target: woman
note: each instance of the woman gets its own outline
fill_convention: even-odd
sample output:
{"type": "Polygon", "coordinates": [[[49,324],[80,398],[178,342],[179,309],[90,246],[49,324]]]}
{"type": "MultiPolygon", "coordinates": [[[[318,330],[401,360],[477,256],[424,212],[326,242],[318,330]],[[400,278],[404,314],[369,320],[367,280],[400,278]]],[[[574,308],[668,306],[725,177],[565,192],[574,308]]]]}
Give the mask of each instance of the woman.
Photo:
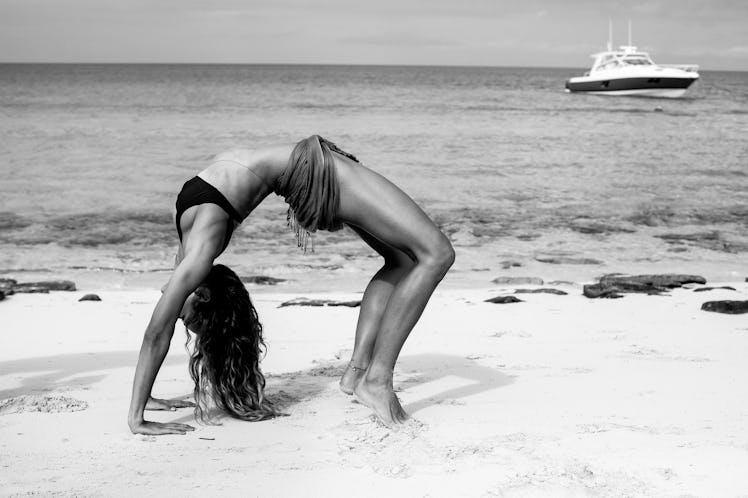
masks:
{"type": "Polygon", "coordinates": [[[433,292],[454,261],[454,252],[448,239],[410,197],[385,178],[359,163],[355,157],[315,134],[295,144],[255,150],[237,150],[219,154],[208,167],[186,183],[177,200],[177,229],[180,239],[176,268],[155,308],[144,337],[136,369],[128,421],[132,433],[151,434],[183,433],[193,428],[185,424],[163,424],[144,420],[144,408],[169,409],[175,406],[150,397],[151,388],[165,356],[178,318],[196,335],[195,352],[190,362],[199,416],[205,416],[206,396],[230,415],[248,420],[260,420],[277,414],[263,395],[264,379],[258,367],[262,337],[260,324],[244,287],[234,273],[221,265],[213,266],[213,261],[225,250],[234,229],[271,191],[284,197],[289,206],[289,221],[295,228],[298,244],[306,248],[309,232],[350,227],[385,260],[368,285],[362,299],[351,362],[340,380],[340,388],[370,408],[383,423],[390,426],[404,422],[408,418],[393,391],[393,369],[401,349],[433,292]]]}

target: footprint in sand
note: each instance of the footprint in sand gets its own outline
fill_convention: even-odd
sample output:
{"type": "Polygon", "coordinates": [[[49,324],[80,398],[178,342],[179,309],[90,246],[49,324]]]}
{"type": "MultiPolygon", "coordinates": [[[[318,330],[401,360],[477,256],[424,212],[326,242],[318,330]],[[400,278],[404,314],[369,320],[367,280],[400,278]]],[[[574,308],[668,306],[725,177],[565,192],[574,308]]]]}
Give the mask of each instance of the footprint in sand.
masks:
{"type": "Polygon", "coordinates": [[[8,414],[33,412],[54,413],[82,411],[88,407],[88,403],[70,397],[55,395],[24,395],[0,401],[0,414],[4,415],[8,414]]]}
{"type": "Polygon", "coordinates": [[[348,464],[368,466],[378,474],[392,478],[406,478],[412,475],[413,471],[410,464],[414,461],[429,461],[435,453],[434,448],[422,435],[427,430],[427,426],[421,422],[412,418],[395,429],[389,429],[377,421],[375,417],[370,416],[345,422],[340,426],[341,431],[345,434],[339,446],[339,453],[348,464]]]}

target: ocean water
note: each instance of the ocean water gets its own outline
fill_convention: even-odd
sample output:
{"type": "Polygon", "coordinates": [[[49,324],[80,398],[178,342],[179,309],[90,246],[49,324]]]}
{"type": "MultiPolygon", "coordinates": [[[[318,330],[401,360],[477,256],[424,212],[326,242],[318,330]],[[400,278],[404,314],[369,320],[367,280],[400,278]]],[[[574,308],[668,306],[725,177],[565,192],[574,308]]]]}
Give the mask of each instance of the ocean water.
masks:
{"type": "MultiPolygon", "coordinates": [[[[447,281],[487,285],[499,274],[585,280],[606,272],[667,271],[699,273],[716,280],[744,280],[748,268],[748,72],[705,72],[684,98],[675,100],[565,94],[563,81],[584,69],[240,65],[0,65],[0,274],[29,280],[41,274],[79,279],[96,278],[113,286],[167,278],[178,243],[173,218],[174,199],[183,182],[205,167],[212,156],[224,149],[290,143],[315,132],[334,141],[407,191],[454,241],[458,259],[447,281]],[[538,262],[547,257],[566,257],[562,265],[538,262]],[[578,264],[582,258],[598,260],[599,264],[578,264]],[[505,270],[506,260],[521,264],[505,270]]],[[[291,280],[303,288],[337,288],[343,281],[360,288],[379,262],[351,231],[316,234],[314,254],[301,254],[285,222],[285,204],[273,195],[245,221],[222,260],[243,275],[268,275],[291,280]]]]}

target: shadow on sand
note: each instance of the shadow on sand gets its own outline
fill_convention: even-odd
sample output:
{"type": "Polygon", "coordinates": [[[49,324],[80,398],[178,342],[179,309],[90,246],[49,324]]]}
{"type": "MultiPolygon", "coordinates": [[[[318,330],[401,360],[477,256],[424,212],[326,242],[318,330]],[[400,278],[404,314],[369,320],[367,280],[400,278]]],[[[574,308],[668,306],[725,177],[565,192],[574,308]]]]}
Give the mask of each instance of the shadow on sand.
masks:
{"type": "MultiPolygon", "coordinates": [[[[137,361],[138,351],[117,351],[113,352],[79,353],[23,359],[0,362],[0,377],[7,376],[16,376],[21,377],[19,387],[8,389],[0,389],[0,399],[68,388],[85,388],[98,382],[106,376],[102,373],[91,373],[119,368],[134,367],[137,361]]],[[[186,355],[167,357],[166,365],[175,365],[181,363],[186,363],[186,355]]]]}
{"type": "MultiPolygon", "coordinates": [[[[482,393],[514,383],[514,377],[504,374],[493,368],[482,365],[471,359],[453,355],[431,354],[402,356],[398,361],[396,369],[395,384],[396,389],[403,390],[449,377],[455,377],[470,381],[469,384],[447,389],[419,400],[404,405],[404,409],[411,415],[427,407],[464,398],[482,393]]],[[[281,412],[290,410],[294,405],[315,399],[325,391],[330,391],[332,382],[337,390],[337,382],[345,370],[346,362],[321,362],[316,366],[308,370],[279,374],[267,374],[266,395],[281,412]]],[[[190,413],[169,422],[189,423],[193,418],[190,413]]],[[[216,423],[226,416],[212,410],[210,414],[216,423]]],[[[338,396],[352,400],[355,398],[337,391],[338,396]]]]}
{"type": "Polygon", "coordinates": [[[514,382],[514,377],[502,373],[495,368],[482,365],[475,361],[467,358],[453,355],[431,354],[422,354],[402,357],[398,362],[396,369],[406,375],[406,379],[398,382],[396,374],[395,382],[396,386],[406,389],[448,377],[454,377],[471,381],[470,384],[452,388],[439,392],[417,401],[411,402],[403,406],[406,412],[413,414],[427,407],[475,395],[505,386],[514,382]]]}
{"type": "MultiPolygon", "coordinates": [[[[120,368],[135,369],[138,351],[119,351],[60,355],[0,362],[0,376],[21,376],[20,387],[0,390],[0,400],[17,396],[73,388],[85,388],[102,380],[107,375],[103,371],[120,368]]],[[[474,395],[513,383],[513,377],[504,374],[491,367],[484,366],[471,359],[453,355],[431,354],[421,354],[400,357],[397,365],[395,381],[396,388],[406,389],[448,377],[456,377],[472,381],[470,384],[445,390],[408,404],[404,407],[407,412],[412,414],[433,405],[474,395]]],[[[297,404],[317,397],[342,375],[346,363],[336,362],[326,362],[307,370],[267,376],[267,395],[282,412],[297,404]]],[[[186,355],[171,355],[166,358],[164,365],[185,365],[185,376],[187,359],[186,355]]],[[[176,421],[185,421],[193,418],[191,411],[189,415],[179,417],[176,421]]],[[[129,382],[121,388],[130,391],[129,382]]],[[[179,398],[187,398],[189,394],[179,398]]]]}

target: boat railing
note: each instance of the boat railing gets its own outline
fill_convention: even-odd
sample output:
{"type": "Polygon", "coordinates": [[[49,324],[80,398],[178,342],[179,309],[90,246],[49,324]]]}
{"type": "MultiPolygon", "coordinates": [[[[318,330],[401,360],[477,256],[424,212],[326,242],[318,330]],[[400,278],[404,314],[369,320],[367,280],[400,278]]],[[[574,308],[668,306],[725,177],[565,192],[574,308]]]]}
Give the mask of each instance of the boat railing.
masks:
{"type": "Polygon", "coordinates": [[[668,68],[680,69],[687,72],[698,72],[699,66],[692,64],[657,64],[661,67],[668,68]]]}

